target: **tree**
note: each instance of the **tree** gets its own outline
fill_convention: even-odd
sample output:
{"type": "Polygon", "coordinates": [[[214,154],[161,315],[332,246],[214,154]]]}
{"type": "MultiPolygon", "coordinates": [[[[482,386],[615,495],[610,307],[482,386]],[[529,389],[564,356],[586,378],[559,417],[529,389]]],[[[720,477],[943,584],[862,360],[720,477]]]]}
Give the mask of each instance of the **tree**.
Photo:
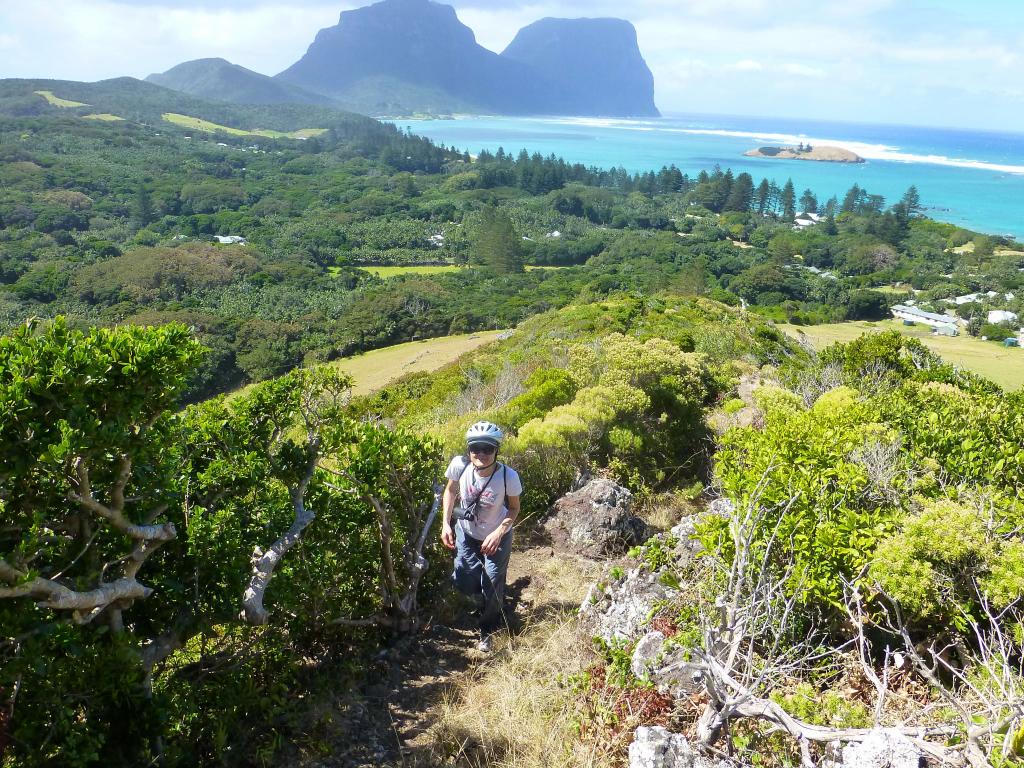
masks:
{"type": "Polygon", "coordinates": [[[763,216],[767,213],[770,193],[770,186],[767,178],[763,178],[757,189],[756,196],[756,202],[755,206],[758,214],[763,216]]]}
{"type": "Polygon", "coordinates": [[[733,182],[729,195],[725,203],[724,210],[729,211],[747,212],[750,208],[754,197],[754,191],[752,177],[747,173],[740,173],[733,182]]]}
{"type": "Polygon", "coordinates": [[[918,217],[923,209],[921,205],[920,196],[916,186],[912,185],[907,189],[900,202],[906,211],[906,215],[910,218],[918,217]]]}
{"type": "Polygon", "coordinates": [[[813,191],[809,188],[804,190],[800,198],[800,206],[802,212],[817,213],[818,205],[817,198],[813,191]]]}
{"type": "Polygon", "coordinates": [[[508,214],[494,206],[487,206],[481,212],[481,218],[477,233],[474,251],[474,262],[485,266],[499,273],[514,273],[523,271],[522,241],[515,231],[511,220],[508,214]]]}
{"type": "Polygon", "coordinates": [[[795,216],[795,206],[796,200],[795,195],[795,191],[792,179],[788,179],[782,191],[781,197],[781,201],[783,217],[788,220],[792,220],[795,216]]]}
{"type": "Polygon", "coordinates": [[[840,209],[840,213],[845,213],[852,214],[858,212],[864,193],[856,182],[851,187],[845,195],[840,209]]]}

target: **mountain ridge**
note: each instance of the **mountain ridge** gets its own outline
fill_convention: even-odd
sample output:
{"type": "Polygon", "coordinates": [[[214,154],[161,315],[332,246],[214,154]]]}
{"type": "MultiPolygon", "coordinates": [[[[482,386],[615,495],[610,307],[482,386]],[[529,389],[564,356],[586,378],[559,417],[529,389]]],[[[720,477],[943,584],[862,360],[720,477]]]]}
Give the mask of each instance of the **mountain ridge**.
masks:
{"type": "Polygon", "coordinates": [[[479,44],[472,29],[460,21],[453,7],[430,0],[385,0],[340,13],[337,25],[320,29],[303,56],[272,78],[221,59],[197,59],[147,77],[147,81],[205,98],[237,103],[316,103],[376,116],[465,112],[513,115],[567,115],[621,117],[651,117],[660,115],[654,103],[654,79],[642,56],[633,24],[623,19],[542,19],[523,28],[504,52],[496,53],[479,44]]]}
{"type": "Polygon", "coordinates": [[[275,79],[217,57],[196,59],[181,63],[162,73],[152,73],[144,81],[202,98],[245,104],[301,103],[335,107],[341,106],[330,98],[275,79]]]}

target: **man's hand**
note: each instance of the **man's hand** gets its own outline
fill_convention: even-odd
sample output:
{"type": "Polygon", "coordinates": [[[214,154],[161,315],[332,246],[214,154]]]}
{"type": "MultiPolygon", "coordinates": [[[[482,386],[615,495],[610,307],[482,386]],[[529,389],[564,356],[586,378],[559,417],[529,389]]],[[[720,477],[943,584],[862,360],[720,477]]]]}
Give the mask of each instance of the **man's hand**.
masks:
{"type": "Polygon", "coordinates": [[[455,538],[453,529],[450,523],[446,520],[442,525],[441,540],[444,546],[449,549],[454,550],[455,548],[455,538]]]}
{"type": "Polygon", "coordinates": [[[502,540],[510,528],[503,524],[485,538],[481,545],[481,552],[486,555],[490,556],[496,553],[500,546],[502,540]]]}

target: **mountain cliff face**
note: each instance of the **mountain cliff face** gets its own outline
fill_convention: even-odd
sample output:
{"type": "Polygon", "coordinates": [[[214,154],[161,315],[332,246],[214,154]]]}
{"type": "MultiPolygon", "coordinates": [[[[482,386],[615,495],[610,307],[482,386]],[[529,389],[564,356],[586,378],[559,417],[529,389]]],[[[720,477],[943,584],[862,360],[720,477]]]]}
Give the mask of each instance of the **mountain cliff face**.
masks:
{"type": "Polygon", "coordinates": [[[527,65],[556,82],[566,94],[561,112],[565,114],[616,116],[660,116],[653,98],[654,78],[640,52],[634,27],[627,21],[609,18],[585,19],[566,19],[546,18],[522,28],[500,56],[527,65]]]}
{"type": "Polygon", "coordinates": [[[259,104],[299,103],[337,106],[330,98],[322,94],[313,93],[288,83],[282,82],[219,58],[205,58],[182,63],[162,73],[148,75],[146,81],[174,90],[204,98],[236,103],[259,104]]]}
{"type": "Polygon", "coordinates": [[[453,8],[424,0],[385,0],[377,4],[342,13],[338,25],[321,30],[307,52],[299,61],[278,75],[277,79],[331,96],[351,106],[361,106],[371,112],[481,110],[518,114],[537,111],[537,105],[551,103],[550,87],[539,84],[528,66],[503,58],[477,44],[473,31],[459,21],[453,8]]]}
{"type": "Polygon", "coordinates": [[[478,45],[472,30],[459,21],[452,7],[425,0],[384,0],[373,5],[342,13],[337,25],[320,31],[304,57],[275,78],[328,96],[355,110],[376,114],[471,111],[499,114],[534,114],[642,116],[658,115],[653,99],[653,79],[637,47],[635,31],[630,23],[615,19],[543,20],[524,29],[501,56],[478,45]]]}

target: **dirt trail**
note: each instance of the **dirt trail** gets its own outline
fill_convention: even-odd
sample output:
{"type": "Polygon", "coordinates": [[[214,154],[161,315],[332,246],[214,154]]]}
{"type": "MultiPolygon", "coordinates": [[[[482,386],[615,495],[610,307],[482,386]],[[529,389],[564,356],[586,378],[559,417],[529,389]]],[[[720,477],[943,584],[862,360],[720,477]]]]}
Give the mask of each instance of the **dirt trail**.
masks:
{"type": "MultiPolygon", "coordinates": [[[[445,764],[443,759],[432,753],[431,727],[435,724],[437,709],[447,693],[490,657],[474,648],[478,637],[475,618],[444,605],[427,617],[425,628],[416,635],[380,652],[373,661],[364,685],[356,691],[340,691],[333,702],[324,702],[324,719],[331,721],[331,755],[297,761],[302,768],[423,768],[445,764]]],[[[514,637],[526,626],[572,607],[553,592],[531,586],[542,564],[557,556],[551,548],[535,541],[515,548],[510,563],[507,582],[507,604],[510,608],[509,633],[514,637]]],[[[509,640],[498,635],[493,653],[500,653],[509,640]]]]}

